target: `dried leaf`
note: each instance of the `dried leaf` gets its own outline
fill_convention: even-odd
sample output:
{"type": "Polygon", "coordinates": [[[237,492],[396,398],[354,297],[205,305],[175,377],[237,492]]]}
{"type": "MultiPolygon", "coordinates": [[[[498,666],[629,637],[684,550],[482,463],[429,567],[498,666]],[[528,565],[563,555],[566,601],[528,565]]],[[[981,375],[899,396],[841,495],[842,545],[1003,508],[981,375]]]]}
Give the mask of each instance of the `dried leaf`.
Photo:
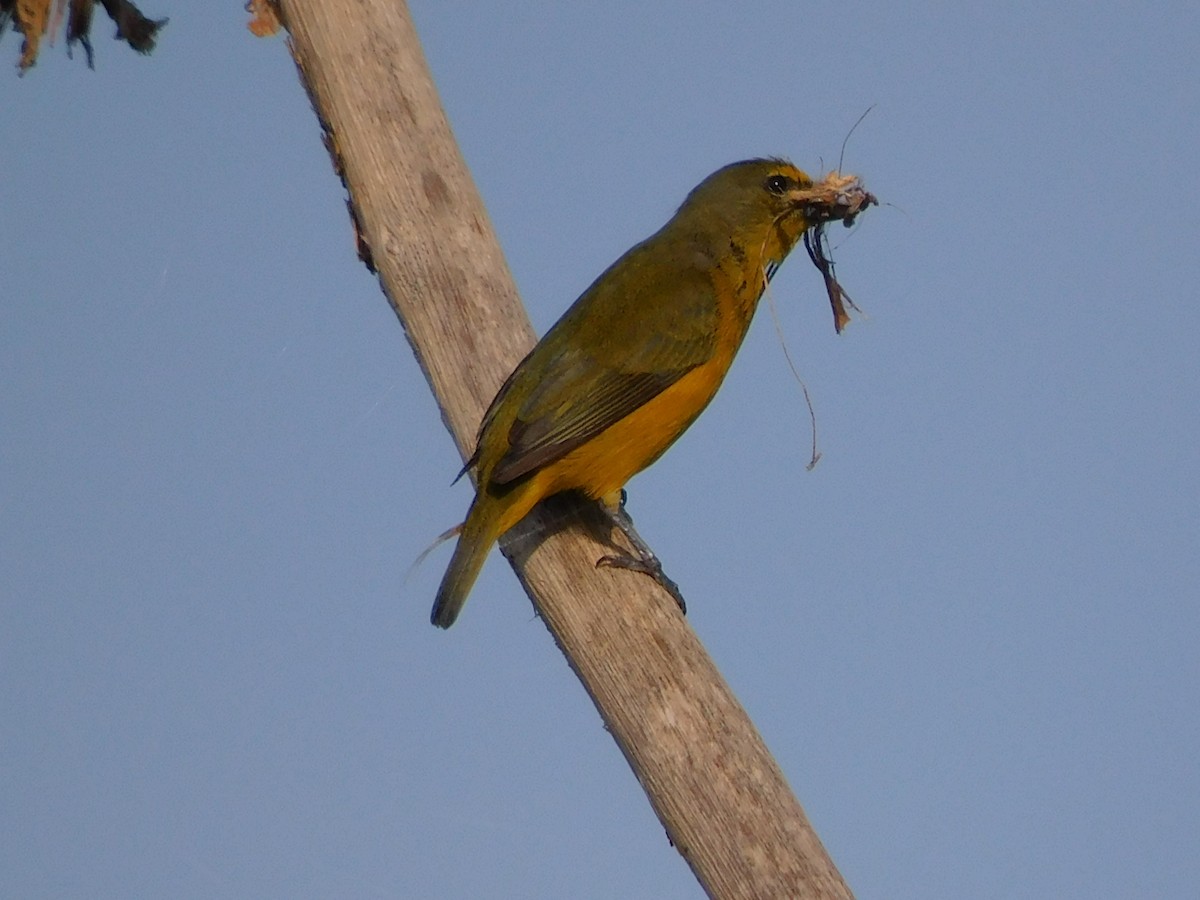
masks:
{"type": "Polygon", "coordinates": [[[89,38],[94,8],[94,0],[70,0],[69,7],[69,15],[67,27],[67,47],[69,56],[74,43],[79,42],[83,47],[86,54],[88,67],[94,69],[94,57],[93,48],[89,38]]]}
{"type": "Polygon", "coordinates": [[[51,0],[7,0],[0,8],[0,34],[7,22],[11,20],[15,29],[24,35],[18,67],[21,74],[36,64],[41,36],[46,32],[50,18],[51,0]]]}
{"type": "Polygon", "coordinates": [[[248,24],[248,28],[256,37],[265,37],[275,35],[281,29],[280,15],[276,0],[248,0],[245,7],[246,12],[250,13],[254,16],[248,24]]]}
{"type": "Polygon", "coordinates": [[[154,49],[157,32],[169,22],[167,18],[152,20],[143,15],[139,9],[129,0],[101,0],[107,13],[117,26],[116,38],[125,40],[132,48],[140,53],[147,54],[154,49]]]}
{"type": "MultiPolygon", "coordinates": [[[[66,15],[67,22],[66,31],[68,56],[77,42],[85,49],[89,67],[94,69],[94,54],[91,38],[95,0],[0,0],[0,35],[10,21],[24,36],[19,67],[22,73],[36,63],[41,36],[51,30],[56,31],[66,15]],[[56,2],[55,12],[51,18],[51,4],[56,2]]],[[[145,54],[153,50],[158,31],[168,22],[167,18],[152,20],[145,16],[131,0],[100,0],[110,18],[117,24],[116,39],[124,40],[136,51],[145,54]]]]}

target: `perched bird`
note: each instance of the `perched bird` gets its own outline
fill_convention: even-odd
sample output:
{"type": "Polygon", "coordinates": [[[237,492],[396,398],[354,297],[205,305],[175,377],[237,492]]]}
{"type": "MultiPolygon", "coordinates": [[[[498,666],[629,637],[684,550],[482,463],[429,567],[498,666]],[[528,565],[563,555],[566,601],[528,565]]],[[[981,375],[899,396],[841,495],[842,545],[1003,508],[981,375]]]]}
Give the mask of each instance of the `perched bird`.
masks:
{"type": "MultiPolygon", "coordinates": [[[[623,487],[629,478],[655,461],[691,425],[715,395],[743,339],[768,279],[802,236],[812,229],[817,241],[805,240],[815,264],[829,266],[821,251],[821,226],[832,219],[848,222],[875,199],[851,176],[831,175],[816,186],[808,175],[782,159],[756,159],[730,164],[701,181],[662,229],[627,252],[594,281],[507,378],[483,417],[475,450],[463,470],[476,473],[477,492],[464,523],[446,534],[460,536],[433,606],[432,623],[446,629],[455,621],[492,545],[544,498],[570,489],[601,501],[634,544],[639,557],[607,556],[600,562],[649,572],[670,590],[682,606],[682,599],[633,528],[623,508],[623,487]]],[[[839,331],[845,316],[838,297],[829,287],[839,331]]],[[[832,269],[822,268],[829,286],[832,269]]]]}

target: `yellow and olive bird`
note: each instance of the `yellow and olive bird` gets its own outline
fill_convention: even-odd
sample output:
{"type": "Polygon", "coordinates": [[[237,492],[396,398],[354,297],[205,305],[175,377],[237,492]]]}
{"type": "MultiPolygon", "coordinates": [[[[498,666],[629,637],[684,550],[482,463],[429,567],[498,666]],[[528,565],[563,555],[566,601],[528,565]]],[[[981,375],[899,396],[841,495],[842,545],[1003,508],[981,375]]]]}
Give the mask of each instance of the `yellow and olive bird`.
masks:
{"type": "MultiPolygon", "coordinates": [[[[807,174],[782,159],[756,159],[730,164],[701,181],[662,229],[627,252],[595,280],[506,379],[483,417],[475,451],[462,471],[475,470],[476,495],[464,522],[447,535],[458,534],[458,542],[433,606],[432,623],[445,629],[454,623],[492,545],[543,499],[569,489],[601,501],[632,540],[640,558],[605,557],[601,562],[649,572],[683,602],[623,513],[623,485],[655,460],[691,425],[716,394],[743,339],[770,276],[807,231],[815,230],[818,250],[806,240],[814,262],[821,266],[820,228],[832,219],[848,222],[875,199],[851,176],[831,175],[816,185],[807,174]]],[[[838,330],[846,315],[830,287],[838,330]]]]}

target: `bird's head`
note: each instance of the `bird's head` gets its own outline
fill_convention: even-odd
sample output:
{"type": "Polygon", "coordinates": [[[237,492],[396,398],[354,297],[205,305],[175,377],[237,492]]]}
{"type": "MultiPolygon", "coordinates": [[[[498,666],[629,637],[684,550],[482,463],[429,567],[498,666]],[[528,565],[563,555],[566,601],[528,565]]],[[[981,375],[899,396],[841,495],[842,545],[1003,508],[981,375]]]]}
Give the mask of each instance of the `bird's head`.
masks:
{"type": "Polygon", "coordinates": [[[791,246],[807,228],[838,219],[848,224],[867,206],[876,203],[876,198],[865,190],[856,176],[831,173],[819,183],[787,160],[772,158],[747,160],[727,165],[710,175],[691,191],[676,215],[694,224],[706,221],[730,233],[765,230],[774,227],[780,228],[791,237],[791,246]]]}
{"type": "Polygon", "coordinates": [[[849,226],[866,207],[877,203],[876,197],[864,189],[858,177],[832,172],[819,182],[786,160],[774,158],[748,160],[727,165],[709,176],[690,192],[671,223],[680,235],[703,244],[714,258],[734,258],[744,267],[772,272],[805,234],[811,258],[825,276],[839,332],[847,318],[840,304],[844,294],[832,279],[832,271],[822,249],[822,230],[827,223],[838,220],[849,226]],[[835,298],[834,285],[839,293],[835,298]]]}

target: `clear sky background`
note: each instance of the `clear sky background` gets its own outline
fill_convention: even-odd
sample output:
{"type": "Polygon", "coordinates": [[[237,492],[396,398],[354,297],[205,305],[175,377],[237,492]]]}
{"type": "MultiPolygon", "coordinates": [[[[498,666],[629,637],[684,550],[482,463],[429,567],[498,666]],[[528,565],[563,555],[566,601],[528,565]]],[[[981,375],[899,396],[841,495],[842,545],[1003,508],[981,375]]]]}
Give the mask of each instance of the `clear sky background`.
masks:
{"type": "MultiPolygon", "coordinates": [[[[818,274],[800,252],[772,284],[783,332],[814,400],[823,459],[808,473],[809,417],[764,308],[717,400],[675,449],[630,486],[630,511],[690,600],[689,619],[756,722],[849,884],[861,898],[1194,898],[1200,890],[1200,361],[1199,7],[1195,4],[593,4],[412,3],[441,95],[539,332],[611,261],[661,224],[700,178],[736,158],[782,154],[811,171],[834,166],[850,125],[872,104],[844,160],[886,204],[833,236],[841,280],[867,315],[837,337],[818,274]]],[[[144,2],[148,14],[172,18],[151,58],[109,40],[110,23],[97,13],[95,73],[55,45],[23,80],[16,78],[17,36],[0,40],[0,855],[5,897],[700,897],[600,719],[498,553],[493,555],[456,628],[440,633],[426,619],[448,546],[404,582],[415,555],[463,515],[471,494],[437,408],[375,279],[357,262],[343,197],[282,41],[252,38],[239,3],[144,2]]]]}

